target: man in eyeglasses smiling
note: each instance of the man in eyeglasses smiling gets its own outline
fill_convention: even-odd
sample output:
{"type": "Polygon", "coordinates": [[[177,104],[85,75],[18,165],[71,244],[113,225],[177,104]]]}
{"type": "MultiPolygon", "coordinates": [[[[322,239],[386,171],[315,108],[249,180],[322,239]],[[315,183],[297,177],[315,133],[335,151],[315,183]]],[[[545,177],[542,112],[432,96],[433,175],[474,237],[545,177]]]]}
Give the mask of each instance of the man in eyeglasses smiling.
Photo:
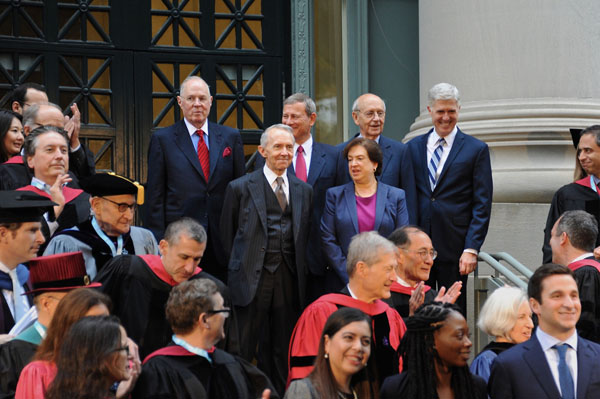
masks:
{"type": "Polygon", "coordinates": [[[90,219],[78,224],[72,228],[61,231],[51,239],[43,255],[59,253],[81,251],[84,257],[87,271],[92,280],[107,261],[118,255],[127,254],[135,255],[158,254],[158,245],[153,235],[149,230],[139,227],[132,226],[135,214],[136,206],[144,203],[144,189],[140,184],[113,173],[100,173],[81,181],[82,188],[91,195],[90,204],[93,214],[90,219]]]}
{"type": "Polygon", "coordinates": [[[429,278],[430,272],[437,254],[428,235],[420,227],[408,225],[396,230],[387,238],[398,247],[396,274],[398,280],[391,285],[391,297],[384,300],[404,318],[412,316],[416,309],[424,303],[429,303],[434,301],[454,303],[461,293],[462,281],[457,281],[447,290],[442,286],[439,292],[424,284],[429,278]]]}

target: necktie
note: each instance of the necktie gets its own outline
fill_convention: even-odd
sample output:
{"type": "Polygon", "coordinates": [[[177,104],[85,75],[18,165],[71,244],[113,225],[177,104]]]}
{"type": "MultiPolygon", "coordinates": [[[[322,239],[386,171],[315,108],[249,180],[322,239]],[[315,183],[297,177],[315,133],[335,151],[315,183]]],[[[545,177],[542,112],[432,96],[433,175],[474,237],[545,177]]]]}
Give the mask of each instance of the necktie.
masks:
{"type": "Polygon", "coordinates": [[[574,399],[574,385],[572,377],[566,361],[566,353],[569,346],[568,344],[563,344],[559,345],[555,345],[553,348],[557,350],[559,357],[559,361],[558,368],[560,387],[563,399],[574,399]]]}
{"type": "Polygon", "coordinates": [[[437,143],[438,144],[433,153],[430,162],[428,166],[429,172],[429,178],[432,192],[436,186],[437,180],[436,173],[442,156],[443,150],[443,146],[445,143],[445,138],[440,138],[437,143]]]}
{"type": "Polygon", "coordinates": [[[28,307],[25,303],[26,298],[22,295],[24,292],[22,285],[19,283],[17,275],[16,269],[14,269],[9,272],[12,281],[13,289],[13,299],[14,303],[15,311],[14,317],[15,323],[23,317],[28,311],[28,307]]]}
{"type": "Polygon", "coordinates": [[[297,177],[304,182],[308,181],[307,180],[307,175],[306,164],[305,160],[304,155],[303,156],[304,151],[303,147],[300,145],[297,150],[296,169],[296,177],[297,177]]]}
{"type": "Polygon", "coordinates": [[[281,177],[277,177],[276,180],[277,185],[275,191],[276,196],[280,206],[282,210],[286,210],[285,209],[287,205],[287,199],[285,193],[283,189],[283,178],[281,177]]]}
{"type": "Polygon", "coordinates": [[[207,182],[208,182],[209,178],[210,168],[209,153],[208,149],[204,140],[204,134],[201,130],[197,130],[196,133],[200,139],[198,145],[197,155],[207,182]]]}

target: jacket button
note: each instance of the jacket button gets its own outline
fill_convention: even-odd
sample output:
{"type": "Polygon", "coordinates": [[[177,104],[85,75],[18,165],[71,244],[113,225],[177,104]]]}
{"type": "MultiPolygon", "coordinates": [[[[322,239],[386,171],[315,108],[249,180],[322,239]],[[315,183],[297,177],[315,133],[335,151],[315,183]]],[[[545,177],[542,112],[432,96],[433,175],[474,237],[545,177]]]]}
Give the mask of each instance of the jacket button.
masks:
{"type": "Polygon", "coordinates": [[[265,250],[265,248],[263,247],[259,250],[262,252],[266,251],[265,250]]]}
{"type": "Polygon", "coordinates": [[[433,198],[432,196],[431,201],[434,202],[435,200],[434,196],[433,198]]]}

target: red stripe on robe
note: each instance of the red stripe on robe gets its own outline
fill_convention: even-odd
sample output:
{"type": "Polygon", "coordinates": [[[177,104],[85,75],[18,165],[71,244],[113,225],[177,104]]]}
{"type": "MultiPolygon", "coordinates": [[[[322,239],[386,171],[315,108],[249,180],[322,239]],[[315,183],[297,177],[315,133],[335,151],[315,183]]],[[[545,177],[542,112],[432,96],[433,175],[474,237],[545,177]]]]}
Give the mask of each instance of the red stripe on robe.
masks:
{"type": "MultiPolygon", "coordinates": [[[[62,188],[64,199],[65,197],[65,203],[69,203],[83,193],[83,190],[79,189],[74,189],[66,186],[62,188]]],[[[51,195],[42,190],[41,190],[34,186],[28,185],[17,189],[17,191],[30,191],[45,197],[52,200],[51,195]]]]}
{"type": "MultiPolygon", "coordinates": [[[[148,266],[151,270],[159,279],[173,287],[180,284],[174,280],[164,267],[160,255],[147,254],[145,255],[141,255],[139,256],[148,266]]],[[[196,275],[198,274],[203,270],[198,266],[192,275],[196,275]]]]}
{"type": "Polygon", "coordinates": [[[600,262],[590,259],[583,259],[572,263],[568,265],[568,268],[572,270],[574,272],[578,269],[582,267],[588,266],[593,267],[600,272],[600,262]]]}
{"type": "Polygon", "coordinates": [[[6,161],[5,160],[4,164],[24,164],[24,160],[23,156],[19,155],[17,155],[10,158],[6,161]]]}
{"type": "MultiPolygon", "coordinates": [[[[150,354],[144,359],[143,364],[147,362],[152,358],[158,356],[197,356],[197,355],[178,345],[172,345],[159,349],[155,351],[150,354]]],[[[212,353],[216,350],[214,346],[206,352],[212,353]]]]}
{"type": "MultiPolygon", "coordinates": [[[[391,291],[408,295],[410,296],[416,288],[417,287],[407,287],[402,285],[397,282],[395,282],[391,285],[390,289],[391,291]]],[[[426,285],[424,285],[424,293],[428,292],[431,288],[430,286],[426,285]]]]}

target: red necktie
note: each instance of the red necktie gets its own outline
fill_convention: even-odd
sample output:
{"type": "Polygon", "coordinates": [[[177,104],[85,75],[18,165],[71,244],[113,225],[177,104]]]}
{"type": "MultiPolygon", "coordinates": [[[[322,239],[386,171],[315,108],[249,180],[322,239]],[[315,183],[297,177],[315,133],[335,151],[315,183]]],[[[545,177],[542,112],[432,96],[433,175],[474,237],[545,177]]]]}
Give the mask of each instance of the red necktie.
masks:
{"type": "Polygon", "coordinates": [[[197,130],[196,133],[199,137],[199,140],[197,152],[198,158],[202,168],[205,178],[208,183],[210,170],[209,151],[204,140],[203,133],[201,130],[197,130]]]}
{"type": "Polygon", "coordinates": [[[303,154],[304,152],[303,147],[300,145],[297,150],[296,171],[296,177],[297,177],[304,182],[308,181],[307,180],[307,175],[306,164],[305,159],[303,154]]]}

